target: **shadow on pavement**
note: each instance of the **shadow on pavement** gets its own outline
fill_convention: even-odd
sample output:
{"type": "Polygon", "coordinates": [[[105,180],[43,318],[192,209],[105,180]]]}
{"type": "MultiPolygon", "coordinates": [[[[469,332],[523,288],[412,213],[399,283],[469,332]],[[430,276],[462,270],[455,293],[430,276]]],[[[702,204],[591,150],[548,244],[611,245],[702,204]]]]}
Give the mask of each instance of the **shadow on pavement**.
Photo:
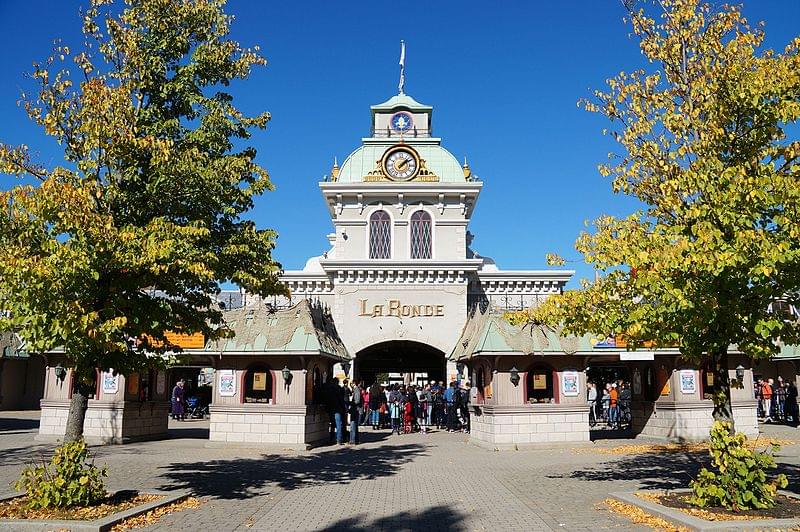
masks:
{"type": "Polygon", "coordinates": [[[368,514],[360,514],[341,520],[321,530],[330,531],[361,531],[388,530],[404,532],[409,532],[428,529],[449,530],[463,530],[467,528],[460,524],[465,520],[464,514],[453,509],[443,506],[438,506],[430,508],[420,508],[419,513],[400,512],[393,515],[369,520],[368,514]]]}
{"type": "Polygon", "coordinates": [[[0,417],[0,435],[7,434],[17,434],[33,430],[39,428],[39,419],[35,418],[18,418],[0,417]]]}
{"type": "Polygon", "coordinates": [[[618,460],[606,462],[590,468],[576,470],[569,474],[556,476],[548,476],[548,478],[568,478],[589,481],[639,481],[641,487],[645,489],[674,489],[688,486],[689,481],[694,479],[700,468],[708,462],[708,456],[706,452],[688,452],[684,453],[655,453],[627,455],[618,460]]]}
{"type": "Polygon", "coordinates": [[[393,475],[402,466],[424,452],[423,445],[407,444],[365,448],[338,447],[332,450],[300,455],[263,455],[259,459],[243,458],[170,464],[162,467],[160,476],[165,480],[162,489],[190,489],[196,496],[209,496],[225,499],[242,499],[263,493],[263,489],[275,486],[286,491],[315,485],[335,483],[345,484],[359,480],[366,480],[393,475]]]}

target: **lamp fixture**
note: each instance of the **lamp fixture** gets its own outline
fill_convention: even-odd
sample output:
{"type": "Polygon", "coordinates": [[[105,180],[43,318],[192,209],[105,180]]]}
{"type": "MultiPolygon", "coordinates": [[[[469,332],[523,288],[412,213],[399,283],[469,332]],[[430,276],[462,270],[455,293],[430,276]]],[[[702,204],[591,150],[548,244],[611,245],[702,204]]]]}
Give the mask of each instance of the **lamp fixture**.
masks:
{"type": "Polygon", "coordinates": [[[292,375],[291,370],[287,367],[289,366],[285,366],[282,371],[282,376],[284,380],[285,385],[288,387],[290,384],[292,379],[292,375]]]}
{"type": "Polygon", "coordinates": [[[513,366],[510,371],[510,376],[509,378],[511,382],[515,387],[519,385],[520,379],[519,370],[514,366],[513,366]]]}
{"type": "Polygon", "coordinates": [[[54,369],[56,378],[62,383],[65,379],[67,374],[67,370],[59,363],[54,369]]]}

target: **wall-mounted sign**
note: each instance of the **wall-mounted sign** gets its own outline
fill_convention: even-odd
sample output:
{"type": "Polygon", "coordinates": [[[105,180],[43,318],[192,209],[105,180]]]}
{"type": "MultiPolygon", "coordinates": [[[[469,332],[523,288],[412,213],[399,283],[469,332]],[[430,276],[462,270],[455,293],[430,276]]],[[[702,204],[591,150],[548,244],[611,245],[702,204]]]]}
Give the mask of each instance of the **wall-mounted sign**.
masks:
{"type": "Polygon", "coordinates": [[[221,370],[217,371],[218,377],[219,395],[225,397],[233,396],[236,394],[235,371],[233,370],[221,370]]]}
{"type": "Polygon", "coordinates": [[[253,391],[266,391],[266,386],[267,376],[265,372],[254,372],[253,375],[253,391]]]}
{"type": "Polygon", "coordinates": [[[579,385],[579,376],[578,372],[574,371],[564,371],[562,374],[562,388],[564,396],[578,396],[580,392],[579,385]]]}
{"type": "Polygon", "coordinates": [[[697,389],[696,384],[696,374],[694,370],[681,370],[679,375],[680,379],[680,389],[683,394],[695,394],[697,389]]]}
{"type": "Polygon", "coordinates": [[[536,372],[533,376],[533,390],[547,390],[547,375],[542,373],[536,374],[536,372]]]}
{"type": "Polygon", "coordinates": [[[111,371],[104,372],[101,377],[102,381],[102,392],[105,394],[117,394],[119,387],[119,376],[113,374],[113,370],[109,370],[111,371]]]}
{"type": "Polygon", "coordinates": [[[393,317],[404,318],[427,317],[444,317],[444,304],[403,304],[399,299],[390,299],[384,304],[369,304],[367,299],[359,299],[359,317],[393,317]]]}

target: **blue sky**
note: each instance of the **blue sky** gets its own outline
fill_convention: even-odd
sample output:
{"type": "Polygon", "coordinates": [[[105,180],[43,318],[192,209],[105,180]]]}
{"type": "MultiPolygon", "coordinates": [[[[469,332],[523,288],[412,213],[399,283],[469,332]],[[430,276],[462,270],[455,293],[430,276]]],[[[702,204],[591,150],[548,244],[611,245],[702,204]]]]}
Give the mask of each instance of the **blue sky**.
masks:
{"type": "MultiPolygon", "coordinates": [[[[278,190],[259,198],[251,215],[261,227],[275,228],[280,234],[275,255],[286,269],[301,268],[308,257],[325,251],[331,224],[317,185],[337,155],[340,162],[369,134],[369,107],[397,93],[399,39],[407,42],[406,93],[434,107],[434,132],[460,161],[466,155],[474,172],[484,180],[484,188],[469,229],[476,235],[473,247],[481,254],[493,257],[503,269],[544,268],[544,253],[556,252],[576,261],[567,265],[584,278],[593,275],[571,246],[586,221],[605,213],[623,215],[635,208],[632,200],[611,194],[609,183],[595,169],[613,146],[601,133],[605,120],[577,108],[575,103],[615,73],[643,66],[637,44],[622,21],[623,10],[617,0],[583,0],[568,2],[405,1],[365,1],[329,2],[230,0],[227,10],[236,16],[231,35],[248,47],[259,43],[270,64],[231,88],[245,112],[271,111],[273,118],[267,130],[253,136],[259,162],[268,169],[278,190]]],[[[59,148],[29,121],[17,103],[21,91],[31,87],[23,76],[34,60],[45,59],[56,36],[75,43],[79,36],[78,0],[0,0],[0,142],[33,146],[47,165],[59,164],[59,148]]],[[[800,0],[748,0],[744,11],[750,20],[766,22],[767,46],[780,49],[800,31],[800,0]]],[[[0,175],[0,187],[9,188],[15,181],[0,175]]]]}

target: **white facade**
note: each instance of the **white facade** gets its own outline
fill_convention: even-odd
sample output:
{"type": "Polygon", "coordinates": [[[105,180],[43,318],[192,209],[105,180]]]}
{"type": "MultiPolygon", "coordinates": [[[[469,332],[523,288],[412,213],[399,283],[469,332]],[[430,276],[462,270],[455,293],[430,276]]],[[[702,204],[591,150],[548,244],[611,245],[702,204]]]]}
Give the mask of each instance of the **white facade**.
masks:
{"type": "Polygon", "coordinates": [[[434,347],[448,357],[462,330],[471,306],[492,302],[494,306],[518,308],[535,305],[538,300],[561,291],[573,271],[501,271],[492,260],[472,252],[468,227],[483,183],[441,145],[441,139],[431,136],[432,109],[402,94],[372,108],[372,133],[340,166],[334,165],[329,179],[319,184],[335,230],[327,237],[332,247],[321,256],[311,258],[302,271],[286,271],[282,278],[291,290],[293,300],[300,298],[317,299],[330,306],[339,333],[349,351],[357,360],[359,351],[384,342],[407,339],[434,347]]]}

